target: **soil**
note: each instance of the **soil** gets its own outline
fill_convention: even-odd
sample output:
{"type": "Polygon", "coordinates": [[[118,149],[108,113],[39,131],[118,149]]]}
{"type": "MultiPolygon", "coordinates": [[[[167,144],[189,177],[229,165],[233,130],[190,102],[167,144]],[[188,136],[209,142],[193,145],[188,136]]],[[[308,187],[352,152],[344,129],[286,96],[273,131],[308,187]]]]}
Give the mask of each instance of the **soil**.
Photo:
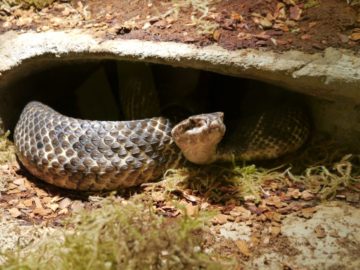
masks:
{"type": "Polygon", "coordinates": [[[20,31],[33,30],[37,31],[60,30],[79,28],[88,31],[102,39],[135,39],[157,41],[170,41],[195,44],[200,46],[204,46],[216,43],[221,46],[230,50],[246,48],[263,48],[268,50],[283,51],[295,49],[311,53],[321,51],[327,47],[344,48],[358,50],[360,42],[360,6],[357,1],[351,1],[351,5],[344,0],[325,0],[313,1],[291,0],[242,0],[202,1],[209,4],[208,7],[204,4],[198,8],[187,5],[190,1],[147,1],[143,0],[131,1],[120,0],[114,1],[85,0],[81,1],[71,1],[71,5],[67,3],[57,2],[41,10],[12,8],[5,5],[0,5],[0,33],[12,30],[20,31]],[[202,8],[208,8],[208,13],[203,13],[202,8]]]}

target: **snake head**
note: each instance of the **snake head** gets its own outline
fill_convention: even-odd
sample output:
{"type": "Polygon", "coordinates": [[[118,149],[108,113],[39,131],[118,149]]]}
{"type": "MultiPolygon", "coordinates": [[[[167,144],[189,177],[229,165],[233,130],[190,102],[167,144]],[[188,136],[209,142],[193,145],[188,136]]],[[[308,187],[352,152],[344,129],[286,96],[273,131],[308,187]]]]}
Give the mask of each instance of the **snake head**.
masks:
{"type": "Polygon", "coordinates": [[[216,159],[216,148],[225,133],[226,128],[223,122],[224,114],[220,112],[203,114],[192,116],[180,122],[173,128],[171,133],[176,144],[182,151],[185,157],[190,161],[197,164],[208,164],[214,162],[216,159]]]}

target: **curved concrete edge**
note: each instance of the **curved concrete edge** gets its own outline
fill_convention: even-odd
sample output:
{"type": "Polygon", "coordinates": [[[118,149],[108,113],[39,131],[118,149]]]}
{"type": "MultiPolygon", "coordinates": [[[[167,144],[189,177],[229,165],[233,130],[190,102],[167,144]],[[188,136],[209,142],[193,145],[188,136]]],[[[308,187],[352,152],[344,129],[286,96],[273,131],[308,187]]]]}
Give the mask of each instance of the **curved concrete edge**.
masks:
{"type": "Polygon", "coordinates": [[[250,49],[245,49],[234,51],[230,51],[215,45],[200,48],[193,45],[170,42],[155,42],[135,40],[102,40],[94,37],[90,34],[78,30],[47,32],[40,33],[32,32],[21,33],[12,31],[0,35],[0,87],[5,86],[12,70],[26,62],[30,61],[34,64],[43,60],[102,59],[110,59],[139,61],[171,65],[181,67],[188,67],[210,71],[233,76],[256,79],[284,87],[299,92],[332,100],[344,99],[345,100],[360,101],[360,57],[351,51],[328,48],[322,53],[308,54],[297,51],[290,51],[282,53],[250,49]]]}

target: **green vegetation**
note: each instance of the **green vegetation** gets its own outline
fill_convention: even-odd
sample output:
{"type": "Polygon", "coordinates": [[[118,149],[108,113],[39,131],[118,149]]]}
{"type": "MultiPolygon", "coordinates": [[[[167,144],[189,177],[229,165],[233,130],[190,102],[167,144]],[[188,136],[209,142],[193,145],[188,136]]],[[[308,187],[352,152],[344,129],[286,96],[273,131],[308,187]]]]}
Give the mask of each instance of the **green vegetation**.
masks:
{"type": "Polygon", "coordinates": [[[185,214],[182,218],[176,219],[164,218],[153,213],[151,204],[143,204],[138,198],[126,202],[111,196],[101,202],[98,209],[83,211],[73,216],[67,221],[61,237],[47,238],[35,245],[30,245],[27,249],[13,253],[9,252],[3,256],[8,260],[0,269],[52,269],[167,269],[223,269],[221,265],[213,260],[200,246],[201,240],[200,236],[205,223],[212,217],[207,214],[200,213],[195,217],[191,217],[185,214]]]}
{"type": "Polygon", "coordinates": [[[304,7],[305,9],[314,7],[320,4],[317,0],[313,1],[308,1],[308,2],[304,4],[304,7]]]}
{"type": "Polygon", "coordinates": [[[318,196],[322,200],[330,200],[334,198],[337,192],[347,188],[360,192],[360,155],[354,155],[346,154],[346,151],[334,143],[314,140],[300,155],[285,161],[281,160],[267,165],[263,167],[257,167],[254,165],[239,164],[235,163],[228,165],[213,165],[205,167],[198,167],[194,166],[178,170],[169,170],[165,176],[169,189],[176,189],[179,184],[183,188],[189,188],[213,202],[225,202],[232,199],[237,201],[252,198],[258,203],[268,188],[272,188],[275,184],[277,188],[285,188],[289,186],[289,181],[298,186],[309,190],[318,196]]]}
{"type": "Polygon", "coordinates": [[[13,144],[8,138],[9,134],[10,136],[10,131],[8,131],[2,136],[0,136],[0,164],[3,164],[10,163],[16,160],[15,152],[15,148],[13,144]]]}
{"type": "Polygon", "coordinates": [[[38,9],[41,9],[47,6],[55,1],[56,0],[7,0],[5,1],[11,5],[18,5],[24,8],[28,8],[32,6],[33,6],[38,9]]]}

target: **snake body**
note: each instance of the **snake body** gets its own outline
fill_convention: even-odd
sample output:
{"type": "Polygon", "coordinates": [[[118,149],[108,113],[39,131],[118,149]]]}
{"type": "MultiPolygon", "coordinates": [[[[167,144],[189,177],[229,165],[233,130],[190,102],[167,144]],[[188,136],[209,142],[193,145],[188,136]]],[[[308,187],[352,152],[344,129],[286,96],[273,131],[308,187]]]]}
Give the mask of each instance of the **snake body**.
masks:
{"type": "Polygon", "coordinates": [[[37,177],[49,183],[64,188],[89,191],[112,190],[124,188],[159,179],[167,169],[179,167],[186,160],[184,156],[193,162],[201,164],[231,160],[233,156],[242,159],[265,159],[274,158],[296,150],[305,142],[309,133],[309,126],[307,117],[303,110],[297,107],[287,106],[281,110],[276,109],[269,113],[256,115],[245,120],[243,125],[235,123],[234,132],[227,134],[223,125],[221,113],[202,115],[191,117],[178,124],[175,128],[169,119],[161,117],[130,121],[94,121],[77,119],[65,116],[39,102],[30,102],[23,110],[15,129],[14,136],[15,145],[19,159],[30,172],[37,177]]]}

